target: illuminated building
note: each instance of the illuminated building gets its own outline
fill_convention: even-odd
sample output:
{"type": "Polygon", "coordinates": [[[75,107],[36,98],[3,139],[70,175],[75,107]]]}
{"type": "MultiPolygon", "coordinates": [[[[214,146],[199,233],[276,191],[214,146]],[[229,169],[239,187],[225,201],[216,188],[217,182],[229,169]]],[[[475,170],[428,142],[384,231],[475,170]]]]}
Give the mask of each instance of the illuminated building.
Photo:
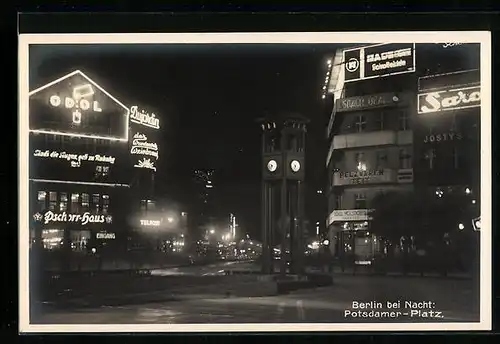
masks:
{"type": "Polygon", "coordinates": [[[30,213],[32,217],[30,229],[30,243],[49,250],[65,249],[69,252],[83,252],[100,250],[119,246],[118,242],[123,242],[126,225],[127,200],[129,189],[130,171],[128,167],[129,109],[81,71],[75,71],[39,88],[32,90],[29,95],[29,141],[30,213]]]}
{"type": "Polygon", "coordinates": [[[411,112],[415,97],[414,84],[415,65],[414,44],[409,44],[382,44],[342,49],[336,52],[335,57],[328,61],[328,73],[325,79],[327,86],[322,95],[331,110],[330,120],[327,127],[328,149],[326,161],[328,176],[327,194],[328,202],[328,215],[326,222],[329,234],[330,250],[335,257],[354,253],[356,262],[368,261],[379,249],[378,243],[370,232],[370,204],[376,195],[390,191],[411,191],[413,187],[413,140],[411,112]]]}

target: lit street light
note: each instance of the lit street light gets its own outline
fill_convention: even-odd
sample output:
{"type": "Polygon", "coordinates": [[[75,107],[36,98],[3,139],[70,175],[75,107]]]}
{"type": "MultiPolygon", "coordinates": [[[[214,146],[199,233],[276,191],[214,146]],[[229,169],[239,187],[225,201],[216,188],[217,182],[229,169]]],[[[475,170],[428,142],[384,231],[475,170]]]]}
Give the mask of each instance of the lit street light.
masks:
{"type": "Polygon", "coordinates": [[[458,226],[459,230],[463,230],[464,228],[464,224],[462,223],[461,222],[458,226]]]}
{"type": "Polygon", "coordinates": [[[168,217],[167,220],[170,224],[171,223],[175,220],[171,217],[168,217]]]}
{"type": "Polygon", "coordinates": [[[209,232],[210,234],[214,234],[215,232],[214,228],[213,230],[212,228],[209,232]]]}

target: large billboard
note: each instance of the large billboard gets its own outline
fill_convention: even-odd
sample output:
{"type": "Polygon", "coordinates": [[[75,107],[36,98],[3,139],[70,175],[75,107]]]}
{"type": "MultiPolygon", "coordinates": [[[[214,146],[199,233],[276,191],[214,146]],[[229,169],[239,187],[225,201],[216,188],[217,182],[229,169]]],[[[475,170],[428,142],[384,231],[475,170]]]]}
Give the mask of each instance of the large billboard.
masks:
{"type": "Polygon", "coordinates": [[[415,60],[415,43],[384,43],[374,45],[344,50],[344,59],[345,82],[349,82],[381,77],[398,74],[415,72],[416,61],[415,60]]]}
{"type": "Polygon", "coordinates": [[[41,87],[30,92],[29,109],[29,128],[31,132],[38,133],[99,139],[121,141],[128,141],[129,127],[129,109],[83,73],[77,70],[41,87]]]}

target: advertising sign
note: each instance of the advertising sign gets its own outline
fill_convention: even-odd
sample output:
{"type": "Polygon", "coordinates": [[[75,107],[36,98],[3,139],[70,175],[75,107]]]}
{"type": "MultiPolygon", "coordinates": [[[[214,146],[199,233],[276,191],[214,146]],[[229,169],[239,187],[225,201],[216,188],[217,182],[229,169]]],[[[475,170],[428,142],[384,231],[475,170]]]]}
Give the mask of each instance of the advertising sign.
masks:
{"type": "Polygon", "coordinates": [[[481,90],[480,86],[475,86],[471,87],[464,87],[432,92],[418,94],[418,114],[424,114],[463,109],[468,108],[480,107],[481,103],[481,90]]]}
{"type": "Polygon", "coordinates": [[[139,168],[146,168],[151,170],[156,171],[156,162],[159,157],[159,152],[157,143],[148,141],[148,138],[146,134],[138,132],[134,134],[133,139],[131,145],[130,154],[135,160],[134,167],[139,168]]]}
{"type": "Polygon", "coordinates": [[[132,122],[149,128],[158,129],[160,128],[160,125],[159,120],[154,113],[149,113],[143,110],[140,110],[138,106],[137,107],[136,105],[131,107],[130,112],[130,121],[132,122]]]}
{"type": "Polygon", "coordinates": [[[392,105],[400,102],[400,98],[396,94],[392,93],[385,93],[381,94],[377,94],[339,99],[336,103],[336,112],[356,111],[363,110],[371,108],[383,107],[392,105]]]}
{"type": "Polygon", "coordinates": [[[42,214],[40,213],[35,213],[32,218],[37,222],[42,222],[43,224],[56,223],[78,223],[82,225],[86,225],[90,223],[108,223],[108,224],[112,222],[112,215],[92,214],[87,212],[80,214],[73,214],[65,212],[55,213],[57,212],[48,211],[42,214]]]}
{"type": "Polygon", "coordinates": [[[348,185],[357,184],[380,183],[384,183],[392,181],[390,177],[390,171],[378,170],[370,170],[368,171],[359,171],[337,172],[334,175],[334,185],[348,185]]]}
{"type": "Polygon", "coordinates": [[[334,222],[357,221],[366,221],[371,220],[370,214],[372,210],[368,209],[353,209],[351,210],[333,210],[330,214],[328,218],[327,225],[329,225],[334,222]]]}
{"type": "Polygon", "coordinates": [[[415,43],[386,43],[346,50],[343,52],[344,56],[345,74],[345,81],[348,82],[387,76],[391,75],[415,72],[415,43]]]}
{"type": "Polygon", "coordinates": [[[82,162],[96,162],[102,164],[107,164],[114,165],[116,158],[112,156],[103,155],[97,154],[90,154],[86,153],[82,154],[78,153],[62,151],[55,151],[35,149],[33,153],[33,157],[52,160],[59,160],[63,161],[66,160],[71,167],[81,167],[82,162]]]}
{"type": "Polygon", "coordinates": [[[44,86],[30,92],[29,109],[29,127],[31,132],[68,136],[110,140],[127,141],[129,126],[128,121],[129,109],[79,70],[77,70],[44,86]]]}

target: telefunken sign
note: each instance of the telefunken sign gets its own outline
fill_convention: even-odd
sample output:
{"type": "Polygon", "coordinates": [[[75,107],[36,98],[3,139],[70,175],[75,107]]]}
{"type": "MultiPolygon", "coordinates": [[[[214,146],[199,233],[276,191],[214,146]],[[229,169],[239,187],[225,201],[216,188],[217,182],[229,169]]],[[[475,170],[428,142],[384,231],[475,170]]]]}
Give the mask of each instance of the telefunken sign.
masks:
{"type": "Polygon", "coordinates": [[[479,85],[474,87],[466,87],[446,90],[426,93],[422,93],[418,95],[418,114],[423,114],[455,110],[478,107],[481,105],[481,90],[479,85]]]}
{"type": "Polygon", "coordinates": [[[48,224],[54,222],[61,222],[65,223],[70,222],[79,222],[82,226],[90,223],[111,223],[112,219],[111,215],[91,214],[90,212],[86,212],[82,214],[72,214],[64,212],[58,213],[48,211],[43,214],[37,213],[33,215],[34,220],[38,222],[43,222],[44,224],[48,224]]]}
{"type": "Polygon", "coordinates": [[[415,43],[390,43],[386,44],[379,44],[353,49],[343,51],[344,58],[345,82],[355,81],[398,74],[415,72],[415,43]]]}
{"type": "Polygon", "coordinates": [[[130,121],[147,127],[155,129],[159,129],[160,127],[159,120],[154,113],[147,113],[146,111],[140,110],[139,110],[138,106],[132,106],[130,109],[130,121]]]}
{"type": "Polygon", "coordinates": [[[336,102],[336,111],[338,112],[355,111],[373,108],[388,106],[396,104],[400,101],[400,98],[396,95],[392,93],[386,93],[382,94],[378,94],[340,99],[336,102]]]}
{"type": "Polygon", "coordinates": [[[330,214],[327,221],[327,226],[335,222],[356,221],[366,221],[371,220],[370,212],[371,214],[372,210],[370,209],[353,209],[349,210],[333,210],[330,214]]]}

